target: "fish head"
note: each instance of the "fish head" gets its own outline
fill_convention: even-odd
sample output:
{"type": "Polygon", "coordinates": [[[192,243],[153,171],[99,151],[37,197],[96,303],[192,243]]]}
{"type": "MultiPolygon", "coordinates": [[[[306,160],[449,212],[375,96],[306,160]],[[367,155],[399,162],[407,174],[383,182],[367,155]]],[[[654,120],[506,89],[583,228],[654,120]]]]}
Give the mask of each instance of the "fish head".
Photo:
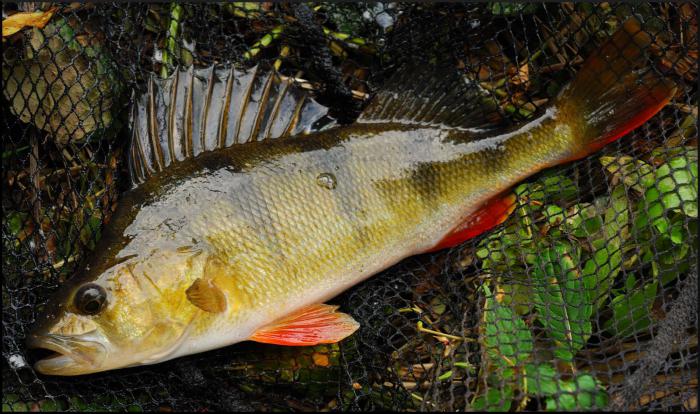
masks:
{"type": "Polygon", "coordinates": [[[192,320],[193,311],[191,306],[186,306],[184,293],[190,277],[198,277],[196,264],[174,252],[170,254],[161,252],[159,254],[125,260],[92,277],[87,277],[63,287],[49,302],[27,339],[27,345],[31,348],[43,348],[55,353],[34,363],[35,370],[46,375],[78,375],[159,362],[169,359],[186,340],[192,320]],[[168,277],[165,284],[163,278],[174,274],[180,272],[187,275],[182,277],[168,277]]]}

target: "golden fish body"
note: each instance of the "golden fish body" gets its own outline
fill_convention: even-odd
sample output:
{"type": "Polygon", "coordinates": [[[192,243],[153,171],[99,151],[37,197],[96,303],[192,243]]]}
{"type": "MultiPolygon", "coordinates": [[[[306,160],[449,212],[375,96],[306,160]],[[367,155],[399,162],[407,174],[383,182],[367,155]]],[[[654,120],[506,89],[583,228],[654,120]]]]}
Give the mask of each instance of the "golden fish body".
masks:
{"type": "MultiPolygon", "coordinates": [[[[182,175],[168,174],[158,181],[174,183],[158,187],[152,194],[137,190],[131,197],[149,200],[138,207],[138,212],[123,233],[134,238],[114,258],[131,257],[117,267],[132,269],[119,275],[125,285],[133,283],[131,274],[150,279],[146,286],[166,287],[161,297],[171,315],[178,315],[179,323],[191,327],[187,334],[193,344],[174,353],[172,357],[215,348],[247,339],[258,329],[303,307],[323,302],[381,270],[411,255],[429,250],[489,198],[512,185],[531,171],[533,161],[524,156],[536,143],[548,157],[536,160],[543,167],[570,154],[571,128],[556,126],[552,115],[515,133],[472,142],[466,134],[427,128],[416,129],[390,124],[345,128],[307,137],[301,149],[296,142],[281,142],[250,149],[250,157],[238,151],[204,157],[182,175]],[[223,313],[207,313],[187,302],[184,293],[199,277],[209,279],[225,293],[227,306],[223,313]]],[[[159,295],[155,288],[145,296],[151,301],[159,295]]],[[[122,205],[132,206],[129,198],[122,205]]]]}
{"type": "MultiPolygon", "coordinates": [[[[560,122],[552,109],[544,117],[510,133],[479,139],[466,132],[392,124],[365,124],[321,132],[300,140],[282,140],[205,154],[176,166],[124,196],[97,249],[108,253],[92,260],[87,268],[95,283],[106,287],[111,300],[99,317],[115,333],[106,343],[135,350],[118,359],[120,366],[160,361],[228,345],[250,338],[257,330],[297,310],[328,299],[405,257],[431,249],[457,224],[474,212],[483,202],[531,173],[534,160],[541,168],[571,154],[572,128],[560,122]],[[184,293],[199,278],[213,282],[225,295],[226,309],[222,312],[207,312],[193,305],[184,293]],[[136,350],[160,348],[146,358],[136,350]],[[531,154],[549,154],[532,160],[531,154]],[[145,344],[151,340],[168,345],[145,344]]],[[[67,312],[59,326],[74,326],[84,316],[67,312]]],[[[37,366],[50,374],[55,358],[37,366]]]]}
{"type": "MultiPolygon", "coordinates": [[[[449,245],[444,241],[466,229],[483,226],[474,217],[515,184],[542,169],[586,155],[644,122],[661,108],[673,94],[674,86],[651,72],[631,72],[621,85],[608,76],[595,88],[577,81],[568,87],[542,116],[520,127],[501,132],[435,126],[417,122],[365,122],[318,132],[304,137],[250,143],[204,153],[169,166],[124,195],[81,279],[63,288],[29,340],[31,346],[51,349],[60,355],[37,362],[36,369],[46,374],[73,375],[158,362],[247,340],[298,345],[338,341],[358,328],[348,315],[339,315],[317,305],[406,257],[449,245]],[[646,88],[627,89],[636,81],[646,88]]],[[[594,56],[578,75],[588,83],[600,68],[601,59],[594,56]]],[[[645,39],[628,27],[636,52],[626,54],[623,62],[634,62],[645,39]]],[[[602,49],[603,56],[621,47],[616,44],[602,49]]],[[[617,69],[628,69],[622,61],[614,61],[617,69]]]]}

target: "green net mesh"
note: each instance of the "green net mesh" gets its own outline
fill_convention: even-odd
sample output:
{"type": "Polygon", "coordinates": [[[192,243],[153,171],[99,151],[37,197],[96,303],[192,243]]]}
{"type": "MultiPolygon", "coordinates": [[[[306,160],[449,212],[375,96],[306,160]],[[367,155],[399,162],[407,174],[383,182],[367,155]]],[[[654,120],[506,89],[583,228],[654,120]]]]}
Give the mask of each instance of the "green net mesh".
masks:
{"type": "Polygon", "coordinates": [[[36,12],[50,18],[45,25],[25,27],[3,38],[2,204],[3,410],[333,410],[697,410],[697,5],[691,2],[620,4],[596,3],[519,3],[491,2],[460,4],[364,3],[81,4],[3,3],[3,19],[19,12],[36,12]],[[583,60],[634,14],[653,32],[657,65],[680,86],[670,104],[648,122],[590,157],[540,173],[516,187],[518,206],[505,224],[450,250],[408,258],[334,299],[362,325],[358,332],[339,344],[291,349],[248,342],[155,365],[72,378],[40,376],[30,368],[36,356],[25,349],[24,338],[51,293],[69,278],[91,250],[128,184],[125,157],[130,102],[151,74],[165,78],[177,68],[230,62],[247,68],[264,61],[311,91],[340,123],[351,123],[396,69],[407,63],[448,62],[498,101],[498,115],[504,123],[520,124],[541,112],[578,70],[583,60]]]}

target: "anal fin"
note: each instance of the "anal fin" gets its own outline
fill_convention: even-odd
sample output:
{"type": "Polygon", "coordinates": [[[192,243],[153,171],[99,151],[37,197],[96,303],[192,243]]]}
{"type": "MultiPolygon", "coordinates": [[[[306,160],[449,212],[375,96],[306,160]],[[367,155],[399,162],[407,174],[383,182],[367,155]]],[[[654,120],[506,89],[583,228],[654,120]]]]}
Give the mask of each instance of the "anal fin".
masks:
{"type": "Polygon", "coordinates": [[[506,194],[508,195],[495,197],[489,200],[480,208],[452,230],[432,248],[427,252],[432,252],[456,246],[487,231],[504,222],[514,210],[516,205],[516,196],[512,193],[506,194]]]}
{"type": "Polygon", "coordinates": [[[310,346],[327,343],[336,343],[355,332],[360,326],[351,316],[340,312],[336,312],[337,306],[322,304],[317,304],[306,307],[255,332],[249,339],[257,342],[290,346],[310,346]]]}

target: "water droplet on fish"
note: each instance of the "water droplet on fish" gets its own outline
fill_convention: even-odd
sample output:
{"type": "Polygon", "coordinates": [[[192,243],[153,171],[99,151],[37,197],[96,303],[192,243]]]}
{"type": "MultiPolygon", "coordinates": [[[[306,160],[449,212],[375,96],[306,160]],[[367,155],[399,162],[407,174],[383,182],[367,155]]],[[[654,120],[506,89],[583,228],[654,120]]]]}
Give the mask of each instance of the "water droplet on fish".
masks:
{"type": "Polygon", "coordinates": [[[326,188],[330,190],[335,189],[337,184],[337,182],[336,178],[333,174],[329,173],[322,173],[317,176],[317,177],[316,181],[319,186],[326,188]]]}

